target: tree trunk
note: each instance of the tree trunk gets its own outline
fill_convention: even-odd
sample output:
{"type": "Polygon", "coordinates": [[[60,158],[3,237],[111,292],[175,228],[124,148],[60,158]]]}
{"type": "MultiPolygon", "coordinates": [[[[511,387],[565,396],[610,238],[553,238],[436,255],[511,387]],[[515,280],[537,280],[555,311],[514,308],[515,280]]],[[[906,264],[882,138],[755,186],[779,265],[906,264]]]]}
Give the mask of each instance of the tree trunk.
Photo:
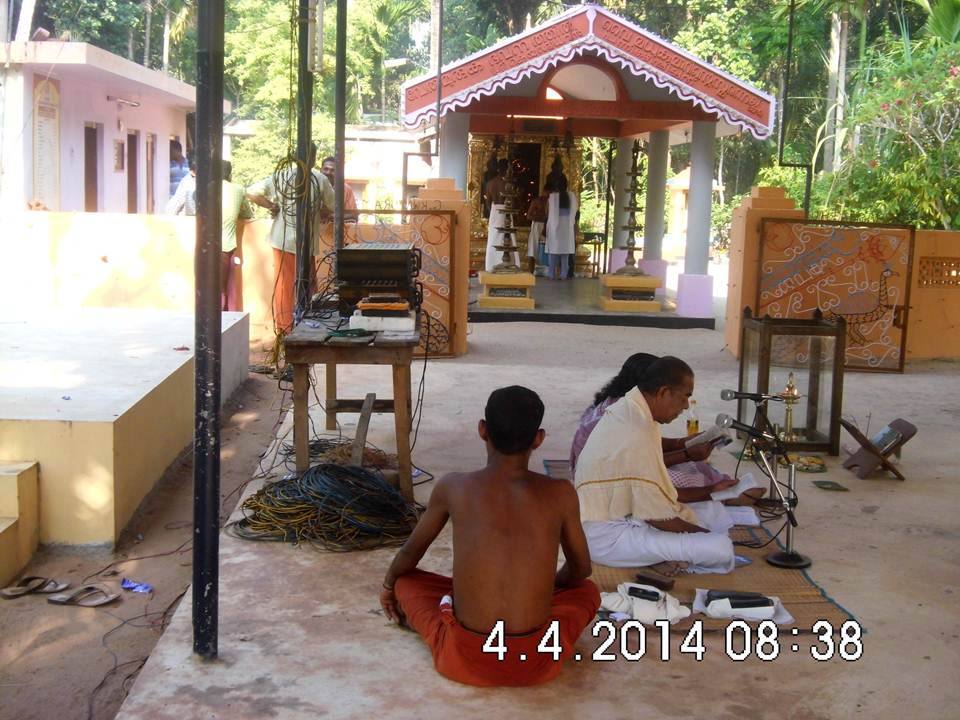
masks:
{"type": "Polygon", "coordinates": [[[169,74],[170,35],[170,24],[171,16],[169,7],[165,7],[164,15],[163,38],[163,44],[162,69],[165,74],[169,74]]]}
{"type": "Polygon", "coordinates": [[[836,125],[836,112],[838,81],[838,71],[840,62],[841,26],[840,14],[836,12],[831,12],[831,36],[830,51],[828,63],[828,83],[826,103],[827,104],[823,151],[823,172],[833,172],[836,125]]]}
{"type": "Polygon", "coordinates": [[[386,122],[386,107],[385,103],[386,93],[385,64],[383,56],[381,54],[380,67],[380,92],[381,122],[385,124],[386,122]]]}
{"type": "MultiPolygon", "coordinates": [[[[849,30],[849,20],[850,14],[848,8],[844,8],[841,17],[840,48],[837,82],[836,116],[835,127],[837,133],[841,132],[843,128],[846,101],[847,57],[849,30]]],[[[835,140],[834,145],[833,167],[836,168],[840,165],[843,148],[841,142],[835,140]]]]}
{"type": "Polygon", "coordinates": [[[132,27],[128,29],[127,42],[127,58],[132,61],[134,61],[134,32],[132,27]]]}
{"type": "Polygon", "coordinates": [[[151,41],[152,19],[153,8],[150,0],[145,0],[144,4],[145,20],[144,43],[143,66],[150,67],[150,51],[151,41]]]}
{"type": "MultiPolygon", "coordinates": [[[[859,81],[857,91],[858,97],[862,99],[869,85],[870,77],[865,61],[867,40],[867,34],[870,11],[868,4],[865,0],[860,5],[858,59],[857,66],[859,81]]],[[[861,128],[859,124],[854,127],[851,143],[851,152],[855,153],[859,146],[861,135],[861,128]]]]}

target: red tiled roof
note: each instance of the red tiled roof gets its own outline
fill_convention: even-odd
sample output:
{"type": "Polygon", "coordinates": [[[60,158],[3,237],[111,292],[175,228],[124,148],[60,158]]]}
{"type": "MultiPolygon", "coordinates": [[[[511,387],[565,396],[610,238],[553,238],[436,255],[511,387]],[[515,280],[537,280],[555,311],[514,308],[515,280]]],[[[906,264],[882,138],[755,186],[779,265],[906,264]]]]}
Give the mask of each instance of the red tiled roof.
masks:
{"type": "MultiPolygon", "coordinates": [[[[598,6],[584,5],[575,8],[523,33],[513,36],[444,68],[440,115],[468,106],[479,98],[496,94],[500,90],[586,53],[596,55],[636,76],[641,77],[760,139],[770,136],[773,129],[775,102],[770,95],[698,58],[690,53],[598,6]]],[[[437,87],[435,73],[407,81],[402,90],[402,120],[407,127],[416,127],[435,118],[437,87]]]]}

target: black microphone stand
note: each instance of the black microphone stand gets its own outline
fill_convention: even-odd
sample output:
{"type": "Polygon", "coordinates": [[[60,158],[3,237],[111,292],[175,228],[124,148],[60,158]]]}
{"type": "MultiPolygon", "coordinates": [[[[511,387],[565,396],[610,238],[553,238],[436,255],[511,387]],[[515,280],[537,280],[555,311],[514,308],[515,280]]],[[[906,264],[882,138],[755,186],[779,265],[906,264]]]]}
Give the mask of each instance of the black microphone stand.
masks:
{"type": "Polygon", "coordinates": [[[799,553],[794,548],[794,529],[799,526],[793,509],[798,503],[796,484],[796,464],[791,460],[786,447],[770,423],[765,408],[767,399],[755,401],[755,413],[753,427],[762,435],[762,441],[750,436],[750,440],[770,479],[771,495],[776,491],[787,518],[785,546],[784,550],[774,552],[766,556],[766,561],[773,566],[794,569],[803,569],[811,566],[812,561],[809,557],[799,553]],[[788,496],[784,495],[776,478],[780,455],[786,460],[788,475],[788,496]],[[773,460],[772,467],[769,457],[773,460]]]}

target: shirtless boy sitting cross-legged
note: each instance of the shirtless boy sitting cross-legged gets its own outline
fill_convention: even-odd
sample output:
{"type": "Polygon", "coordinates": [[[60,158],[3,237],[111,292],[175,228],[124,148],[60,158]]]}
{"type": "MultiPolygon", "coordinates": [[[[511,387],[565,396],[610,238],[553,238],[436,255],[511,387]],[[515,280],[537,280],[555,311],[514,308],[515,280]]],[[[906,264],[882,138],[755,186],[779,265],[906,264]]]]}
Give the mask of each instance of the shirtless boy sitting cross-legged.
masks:
{"type": "Polygon", "coordinates": [[[487,464],[482,470],[445,475],[434,488],[424,515],[392,563],[384,580],[380,600],[387,616],[416,630],[430,647],[437,671],[449,679],[476,686],[523,686],[547,682],[558,675],[562,661],[573,654],[573,644],[597,612],[600,600],[597,588],[590,580],[591,562],[580,520],[577,494],[571,483],[532,472],[527,468],[531,453],[544,441],[544,431],[539,427],[545,408],[535,392],[517,385],[492,392],[477,431],[487,447],[487,464]],[[416,569],[418,562],[450,518],[453,526],[453,579],[416,569]],[[567,562],[556,571],[559,547],[567,562]],[[505,653],[492,650],[503,646],[505,653]]]}

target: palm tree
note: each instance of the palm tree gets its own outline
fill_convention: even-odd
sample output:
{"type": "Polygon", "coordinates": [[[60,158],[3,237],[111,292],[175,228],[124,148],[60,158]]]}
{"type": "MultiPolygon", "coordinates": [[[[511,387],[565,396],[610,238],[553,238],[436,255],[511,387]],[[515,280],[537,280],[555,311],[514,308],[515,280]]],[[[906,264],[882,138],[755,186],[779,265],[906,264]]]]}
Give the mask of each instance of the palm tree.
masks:
{"type": "Polygon", "coordinates": [[[428,11],[428,5],[422,0],[374,0],[370,4],[357,9],[357,26],[361,34],[363,45],[379,71],[380,83],[380,98],[381,114],[385,109],[385,86],[384,77],[388,46],[397,33],[408,27],[413,20],[425,15],[428,11]]]}
{"type": "Polygon", "coordinates": [[[916,4],[922,7],[929,14],[924,28],[924,34],[936,44],[950,45],[960,42],[960,0],[914,0],[916,4]]]}
{"type": "Polygon", "coordinates": [[[163,73],[169,73],[171,43],[177,43],[181,42],[195,22],[197,9],[196,0],[180,0],[176,2],[169,0],[165,6],[164,21],[163,50],[163,73]],[[175,8],[175,12],[171,11],[171,7],[175,8]]]}

